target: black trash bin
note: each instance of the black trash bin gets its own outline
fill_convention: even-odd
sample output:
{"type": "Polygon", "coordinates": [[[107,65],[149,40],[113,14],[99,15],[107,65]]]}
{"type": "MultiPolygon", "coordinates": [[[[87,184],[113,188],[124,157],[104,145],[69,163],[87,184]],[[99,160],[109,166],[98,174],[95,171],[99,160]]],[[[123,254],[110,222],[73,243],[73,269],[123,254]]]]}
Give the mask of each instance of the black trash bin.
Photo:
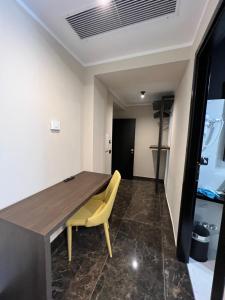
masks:
{"type": "Polygon", "coordinates": [[[202,262],[206,262],[208,259],[208,251],[210,238],[210,234],[209,230],[202,225],[196,225],[194,228],[192,235],[192,239],[191,250],[190,256],[197,261],[202,262]]]}

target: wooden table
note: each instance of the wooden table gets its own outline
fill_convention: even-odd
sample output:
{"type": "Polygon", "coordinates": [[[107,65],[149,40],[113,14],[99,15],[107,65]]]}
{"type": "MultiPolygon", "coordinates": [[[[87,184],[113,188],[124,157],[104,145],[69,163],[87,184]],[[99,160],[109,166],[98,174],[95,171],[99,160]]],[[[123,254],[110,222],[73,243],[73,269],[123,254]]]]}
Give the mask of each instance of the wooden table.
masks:
{"type": "Polygon", "coordinates": [[[65,223],[67,219],[95,194],[108,184],[110,179],[110,175],[89,172],[81,172],[75,176],[73,180],[66,182],[61,182],[21,201],[0,211],[0,300],[48,300],[52,299],[51,260],[50,235],[65,223]]]}

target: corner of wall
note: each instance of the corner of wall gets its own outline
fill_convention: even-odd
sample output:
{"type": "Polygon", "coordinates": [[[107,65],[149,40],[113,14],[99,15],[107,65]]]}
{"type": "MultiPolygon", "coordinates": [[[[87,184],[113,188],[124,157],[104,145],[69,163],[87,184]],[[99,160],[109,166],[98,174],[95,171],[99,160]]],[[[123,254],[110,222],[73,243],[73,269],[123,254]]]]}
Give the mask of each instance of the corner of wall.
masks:
{"type": "Polygon", "coordinates": [[[170,155],[167,180],[165,187],[168,205],[170,212],[174,230],[175,240],[178,232],[180,208],[182,193],[183,178],[184,174],[186,152],[188,136],[188,131],[190,107],[192,90],[195,54],[205,34],[207,28],[217,7],[219,0],[214,0],[212,1],[208,1],[204,14],[199,25],[198,31],[195,38],[192,49],[191,57],[184,75],[176,91],[174,107],[171,137],[171,142],[170,155]]]}

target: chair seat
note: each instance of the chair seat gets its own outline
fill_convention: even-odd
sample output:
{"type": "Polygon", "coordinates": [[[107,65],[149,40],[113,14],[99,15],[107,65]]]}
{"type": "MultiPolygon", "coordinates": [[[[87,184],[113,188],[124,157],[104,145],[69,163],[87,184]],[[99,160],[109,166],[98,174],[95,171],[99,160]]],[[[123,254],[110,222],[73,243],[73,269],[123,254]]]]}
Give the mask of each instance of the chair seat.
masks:
{"type": "Polygon", "coordinates": [[[91,217],[95,213],[105,206],[105,203],[98,197],[94,196],[83,206],[67,221],[66,225],[69,226],[85,226],[86,224],[87,219],[91,217]]]}
{"type": "Polygon", "coordinates": [[[110,257],[112,257],[112,252],[110,240],[109,229],[109,224],[108,222],[113,206],[117,192],[121,178],[120,173],[116,170],[113,175],[106,189],[102,192],[94,196],[82,207],[66,222],[67,228],[68,252],[69,263],[71,262],[72,256],[72,238],[73,234],[72,231],[72,227],[76,226],[77,231],[79,226],[93,227],[94,226],[103,225],[105,233],[106,241],[110,257]]]}

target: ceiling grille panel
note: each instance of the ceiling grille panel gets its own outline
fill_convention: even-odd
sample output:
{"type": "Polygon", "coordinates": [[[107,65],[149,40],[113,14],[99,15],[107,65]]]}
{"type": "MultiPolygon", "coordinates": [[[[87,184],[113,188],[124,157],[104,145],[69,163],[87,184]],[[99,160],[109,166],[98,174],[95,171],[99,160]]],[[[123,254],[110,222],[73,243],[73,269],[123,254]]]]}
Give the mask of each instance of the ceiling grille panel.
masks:
{"type": "Polygon", "coordinates": [[[174,13],[176,10],[177,0],[112,0],[106,7],[99,6],[68,17],[66,19],[67,21],[73,29],[79,36],[82,39],[97,35],[102,33],[120,28],[133,24],[144,21],[174,13]]]}

